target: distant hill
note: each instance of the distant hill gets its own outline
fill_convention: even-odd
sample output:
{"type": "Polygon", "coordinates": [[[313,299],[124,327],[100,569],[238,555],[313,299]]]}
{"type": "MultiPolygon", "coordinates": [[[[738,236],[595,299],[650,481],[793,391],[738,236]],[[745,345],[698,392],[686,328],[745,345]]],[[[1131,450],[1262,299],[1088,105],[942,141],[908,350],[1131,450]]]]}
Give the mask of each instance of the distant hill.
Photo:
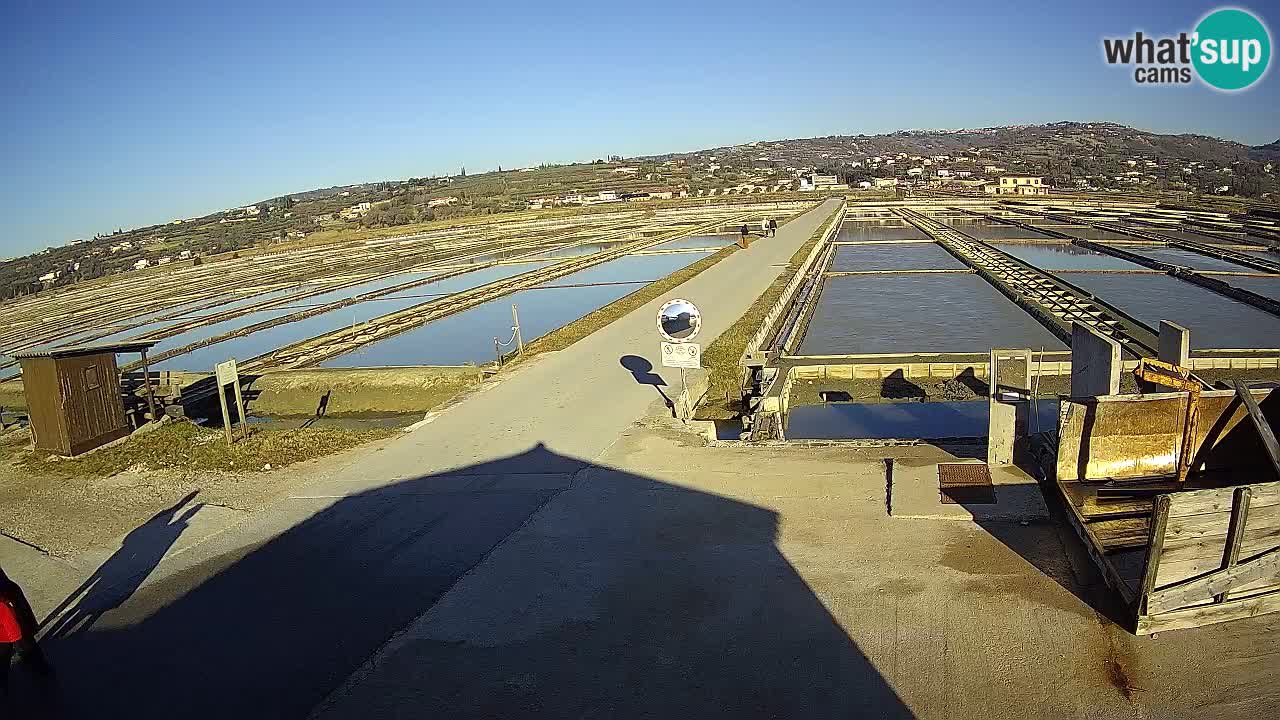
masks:
{"type": "Polygon", "coordinates": [[[1280,139],[1269,144],[1257,146],[1250,148],[1249,154],[1250,158],[1256,161],[1276,161],[1280,160],[1280,139]]]}
{"type": "MultiPolygon", "coordinates": [[[[326,199],[338,196],[343,192],[352,193],[362,191],[378,183],[364,183],[354,185],[338,186],[293,193],[288,193],[286,196],[297,202],[303,202],[326,199]]],[[[255,203],[259,205],[269,204],[276,198],[271,198],[255,203]]]]}
{"type": "Polygon", "coordinates": [[[1252,149],[1241,143],[1195,134],[1163,135],[1113,123],[1056,122],[1042,125],[1021,125],[955,130],[905,130],[879,135],[839,135],[816,138],[769,141],[690,152],[654,156],[660,159],[683,158],[711,153],[731,158],[766,155],[773,161],[775,155],[791,160],[805,160],[814,165],[834,157],[851,159],[869,155],[891,156],[901,153],[924,156],[951,155],[973,150],[980,153],[1013,154],[1031,157],[1093,156],[1097,157],[1169,159],[1225,165],[1250,158],[1252,149]]]}

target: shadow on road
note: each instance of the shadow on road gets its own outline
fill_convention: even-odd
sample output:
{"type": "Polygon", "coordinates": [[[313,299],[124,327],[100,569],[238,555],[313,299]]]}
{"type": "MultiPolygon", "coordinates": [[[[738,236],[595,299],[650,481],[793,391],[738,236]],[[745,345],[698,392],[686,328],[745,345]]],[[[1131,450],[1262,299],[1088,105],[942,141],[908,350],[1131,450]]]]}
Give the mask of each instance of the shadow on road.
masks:
{"type": "Polygon", "coordinates": [[[653,372],[653,366],[647,359],[634,355],[625,355],[620,358],[620,364],[633,375],[637,383],[654,387],[662,398],[666,406],[674,413],[675,406],[674,402],[661,388],[666,385],[664,378],[653,372]]]}
{"type": "Polygon", "coordinates": [[[384,655],[373,675],[329,707],[333,717],[857,717],[898,718],[912,715],[775,545],[780,519],[770,510],[560,455],[539,445],[521,454],[446,472],[406,480],[321,505],[311,517],[269,540],[156,580],[90,620],[92,626],[47,642],[64,686],[61,707],[30,708],[40,717],[219,718],[302,718],[395,634],[433,607],[414,632],[384,655]]]}
{"type": "Polygon", "coordinates": [[[127,535],[118,549],[88,579],[49,614],[42,628],[44,642],[68,636],[92,625],[102,615],[118,607],[133,595],[172,547],[187,527],[191,518],[204,506],[200,503],[190,504],[198,494],[198,490],[187,495],[172,507],[163,510],[127,535]]]}

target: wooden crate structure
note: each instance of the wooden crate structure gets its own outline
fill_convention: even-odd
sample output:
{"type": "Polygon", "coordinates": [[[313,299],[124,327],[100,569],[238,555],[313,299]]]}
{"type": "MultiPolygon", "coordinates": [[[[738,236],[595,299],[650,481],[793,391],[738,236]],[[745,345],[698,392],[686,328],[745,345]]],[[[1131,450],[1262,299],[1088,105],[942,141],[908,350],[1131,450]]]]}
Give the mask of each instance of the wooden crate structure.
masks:
{"type": "Polygon", "coordinates": [[[1259,484],[1165,494],[1156,497],[1149,546],[1139,589],[1136,633],[1141,634],[1192,627],[1280,610],[1280,481],[1259,484]]]}
{"type": "Polygon", "coordinates": [[[120,386],[120,376],[115,356],[117,352],[144,352],[155,343],[142,342],[73,346],[40,349],[14,353],[22,367],[24,388],[35,446],[39,449],[65,456],[77,455],[130,434],[132,428],[126,417],[120,386]]]}
{"type": "MultiPolygon", "coordinates": [[[[1187,402],[1186,393],[1105,396],[1062,400],[1056,452],[1051,469],[1072,523],[1109,585],[1119,593],[1130,610],[1131,629],[1140,635],[1221,622],[1280,610],[1280,477],[1269,459],[1258,432],[1235,391],[1207,391],[1202,394],[1194,448],[1193,475],[1181,487],[1174,478],[1187,402]]],[[[1280,392],[1252,391],[1265,418],[1280,427],[1280,392]]]]}

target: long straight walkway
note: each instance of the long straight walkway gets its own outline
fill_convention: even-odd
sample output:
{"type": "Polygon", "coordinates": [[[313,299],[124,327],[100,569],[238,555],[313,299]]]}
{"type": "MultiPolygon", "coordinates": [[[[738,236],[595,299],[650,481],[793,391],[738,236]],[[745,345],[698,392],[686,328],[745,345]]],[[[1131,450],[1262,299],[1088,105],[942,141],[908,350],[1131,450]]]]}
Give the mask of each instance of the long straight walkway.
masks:
{"type": "MultiPolygon", "coordinates": [[[[78,625],[64,625],[45,643],[62,676],[57,706],[26,707],[41,717],[302,718],[389,638],[433,605],[453,584],[609,450],[628,427],[663,404],[658,386],[672,394],[679,377],[660,368],[654,301],[565,350],[536,359],[483,392],[476,393],[422,427],[345,468],[336,468],[298,494],[158,565],[145,584],[124,596],[103,590],[77,608],[78,625]],[[648,372],[631,360],[627,356],[643,357],[654,367],[648,372]]],[[[672,292],[696,303],[704,313],[701,342],[709,342],[731,325],[781,272],[792,255],[840,205],[831,200],[780,228],[778,235],[735,253],[672,292]]]]}
{"type": "MultiPolygon", "coordinates": [[[[679,391],[679,371],[661,368],[655,315],[665,299],[649,303],[563,351],[540,360],[499,384],[493,391],[473,397],[383,453],[366,467],[376,485],[399,473],[403,477],[464,466],[520,453],[542,442],[553,452],[589,460],[598,458],[630,424],[663,399],[653,384],[656,378],[636,378],[634,359],[622,364],[623,357],[640,357],[652,367],[647,373],[661,378],[661,389],[670,396],[679,391]]],[[[839,207],[839,200],[830,200],[780,228],[776,237],[754,242],[746,251],[739,251],[672,291],[671,296],[690,300],[702,310],[704,320],[697,341],[706,346],[735,322],[779,275],[792,256],[839,207]]],[[[343,491],[353,490],[343,479],[343,491]]]]}

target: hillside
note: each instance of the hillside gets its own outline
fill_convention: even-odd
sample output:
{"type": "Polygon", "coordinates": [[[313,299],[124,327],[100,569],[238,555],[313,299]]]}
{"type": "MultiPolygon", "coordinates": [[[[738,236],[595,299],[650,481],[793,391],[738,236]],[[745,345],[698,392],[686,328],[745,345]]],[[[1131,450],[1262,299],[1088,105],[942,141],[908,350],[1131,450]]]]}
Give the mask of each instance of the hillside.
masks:
{"type": "MultiPolygon", "coordinates": [[[[1196,134],[1162,135],[1111,123],[1060,122],[1045,125],[1013,126],[957,130],[907,130],[881,135],[849,135],[769,141],[690,152],[659,155],[654,159],[679,159],[692,162],[713,157],[719,165],[785,166],[811,166],[839,173],[861,175],[854,170],[873,164],[875,158],[915,161],[936,156],[953,156],[1021,172],[1037,172],[1062,181],[1130,172],[1129,163],[1160,169],[1152,175],[1173,183],[1183,183],[1186,190],[1212,192],[1220,186],[1211,175],[1199,178],[1203,183],[1194,182],[1197,169],[1210,173],[1251,161],[1250,155],[1263,149],[1196,134]]],[[[1239,189],[1245,196],[1256,196],[1275,188],[1274,182],[1239,189]]]]}
{"type": "Polygon", "coordinates": [[[816,171],[836,175],[851,185],[879,178],[896,178],[901,185],[925,185],[942,177],[986,180],[1007,172],[1041,174],[1055,188],[1229,195],[1275,202],[1280,185],[1265,164],[1280,159],[1280,141],[1252,148],[1239,143],[1196,134],[1163,135],[1112,123],[1059,122],[1043,125],[1024,125],[955,130],[905,130],[879,135],[846,135],[766,141],[687,152],[471,174],[370,183],[304,191],[198,217],[108,234],[0,263],[0,300],[138,268],[305,239],[327,241],[378,228],[412,229],[457,218],[614,199],[632,194],[657,196],[792,189],[801,173],[816,171]]]}
{"type": "Polygon", "coordinates": [[[1280,161],[1280,139],[1269,144],[1257,146],[1250,148],[1249,154],[1250,158],[1256,161],[1267,162],[1271,162],[1280,161]]]}
{"type": "Polygon", "coordinates": [[[927,156],[975,151],[982,153],[1024,153],[1030,156],[1065,154],[1126,157],[1141,156],[1227,164],[1249,158],[1250,147],[1239,143],[1196,134],[1162,135],[1112,123],[1059,122],[1043,125],[1028,125],[956,130],[904,130],[881,135],[848,135],[760,142],[747,145],[729,146],[687,153],[673,153],[655,156],[660,159],[685,158],[711,153],[730,158],[746,157],[769,153],[793,159],[821,160],[832,157],[853,158],[857,156],[906,154],[927,156]]]}

